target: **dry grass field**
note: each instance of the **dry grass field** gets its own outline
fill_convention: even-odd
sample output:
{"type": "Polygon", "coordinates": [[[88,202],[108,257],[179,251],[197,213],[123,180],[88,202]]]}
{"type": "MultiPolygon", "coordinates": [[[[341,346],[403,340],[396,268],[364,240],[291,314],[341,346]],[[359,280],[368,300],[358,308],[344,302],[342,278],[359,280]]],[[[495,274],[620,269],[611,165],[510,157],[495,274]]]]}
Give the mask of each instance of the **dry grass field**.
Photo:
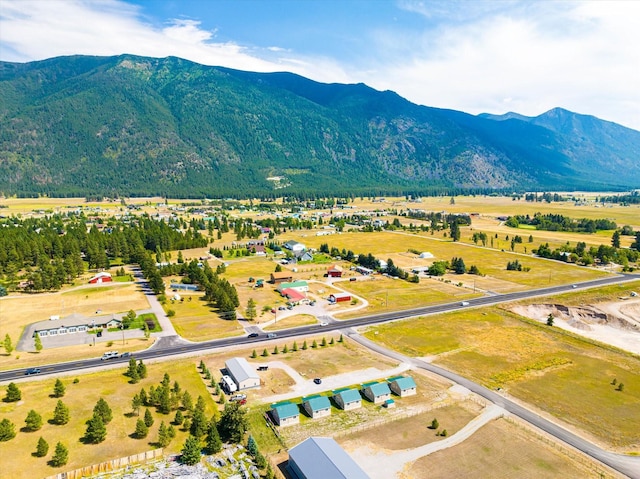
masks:
{"type": "MultiPolygon", "coordinates": [[[[165,312],[172,310],[175,314],[171,319],[173,325],[178,334],[186,339],[193,341],[204,341],[208,340],[234,336],[243,334],[243,329],[237,320],[229,320],[221,319],[217,312],[202,299],[203,292],[187,293],[180,292],[181,301],[168,301],[163,306],[165,312]]],[[[167,292],[168,298],[172,296],[167,292]]]]}
{"type": "MultiPolygon", "coordinates": [[[[45,379],[19,384],[22,394],[22,401],[15,403],[0,403],[0,418],[7,418],[16,425],[17,437],[2,444],[2,462],[0,468],[0,477],[16,479],[31,479],[137,453],[155,449],[159,425],[162,420],[168,425],[175,414],[163,415],[152,410],[155,421],[146,439],[132,439],[137,417],[131,414],[131,398],[144,387],[148,392],[150,385],[157,386],[166,372],[170,375],[172,383],[177,380],[181,388],[189,391],[195,401],[200,394],[205,399],[207,416],[211,417],[218,408],[197,371],[195,359],[174,361],[148,365],[148,377],[137,384],[129,384],[123,373],[127,367],[101,372],[78,375],[79,382],[74,385],[71,377],[62,378],[67,392],[61,400],[70,408],[70,422],[66,425],[54,425],[49,423],[58,399],[51,397],[55,379],[45,379]],[[80,440],[86,429],[85,421],[91,417],[93,408],[100,397],[107,401],[113,412],[113,421],[107,425],[108,434],[105,442],[95,445],[83,444],[80,440]],[[69,463],[61,468],[54,468],[47,465],[59,440],[69,448],[69,463]],[[21,432],[25,418],[31,408],[41,414],[44,424],[41,430],[34,432],[21,432]],[[41,435],[50,444],[49,453],[44,459],[31,456],[41,435]]],[[[179,452],[188,434],[177,427],[177,436],[164,452],[179,452]]],[[[1,386],[0,394],[4,397],[6,386],[1,386]]]]}
{"type": "Polygon", "coordinates": [[[487,477],[498,479],[507,479],[516,477],[520,479],[583,479],[587,477],[609,478],[618,476],[610,473],[587,459],[581,460],[568,456],[560,450],[550,445],[531,433],[503,419],[497,419],[485,425],[468,439],[458,445],[425,456],[407,467],[400,479],[418,479],[426,477],[437,479],[447,479],[453,477],[464,479],[487,477]]]}
{"type": "MultiPolygon", "coordinates": [[[[60,292],[29,295],[12,295],[0,299],[0,335],[3,339],[8,333],[15,347],[25,327],[29,324],[47,319],[53,315],[63,316],[73,313],[79,313],[91,317],[101,310],[100,315],[125,312],[131,309],[140,310],[149,308],[149,304],[137,285],[114,283],[109,286],[101,286],[87,285],[60,292]]],[[[93,357],[102,353],[95,352],[86,345],[65,348],[63,352],[55,349],[45,349],[38,354],[13,352],[12,356],[0,355],[0,369],[9,369],[56,362],[60,360],[80,359],[86,357],[93,357]]],[[[129,341],[132,350],[149,347],[150,342],[141,341],[137,346],[135,341],[129,341]]]]}
{"type": "Polygon", "coordinates": [[[525,320],[510,312],[496,308],[489,308],[483,311],[467,311],[398,322],[369,329],[366,336],[410,356],[428,356],[434,362],[492,388],[501,387],[509,394],[537,407],[586,433],[607,446],[635,452],[640,451],[640,415],[635,413],[640,407],[640,358],[593,343],[559,329],[525,320]],[[611,384],[613,379],[626,385],[623,392],[611,384]]]}
{"type": "Polygon", "coordinates": [[[411,283],[382,276],[373,276],[370,280],[351,282],[339,282],[340,286],[346,290],[365,298],[370,303],[367,308],[352,312],[339,314],[342,319],[371,313],[407,309],[428,304],[441,303],[461,300],[481,296],[481,292],[474,294],[472,289],[463,288],[435,279],[421,278],[420,283],[411,283]]]}
{"type": "MultiPolygon", "coordinates": [[[[331,236],[328,240],[324,237],[305,237],[300,233],[290,233],[293,238],[303,242],[309,247],[318,248],[322,242],[328,242],[331,247],[351,249],[355,253],[371,253],[379,259],[386,259],[398,253],[404,253],[411,249],[432,253],[435,258],[428,263],[414,255],[415,266],[425,266],[436,260],[450,261],[452,257],[462,257],[467,267],[475,264],[483,275],[497,281],[494,291],[504,292],[527,289],[543,285],[564,284],[601,277],[607,273],[592,269],[505,251],[478,247],[458,242],[444,241],[425,236],[394,232],[367,233],[354,232],[331,236]],[[530,271],[506,271],[506,263],[519,259],[524,268],[530,268],[530,271]]],[[[476,281],[482,281],[479,276],[476,281]]]]}
{"type": "Polygon", "coordinates": [[[266,331],[274,331],[291,328],[308,325],[317,324],[318,320],[314,316],[306,314],[295,314],[295,315],[284,317],[286,318],[279,319],[270,325],[263,328],[266,331]]]}

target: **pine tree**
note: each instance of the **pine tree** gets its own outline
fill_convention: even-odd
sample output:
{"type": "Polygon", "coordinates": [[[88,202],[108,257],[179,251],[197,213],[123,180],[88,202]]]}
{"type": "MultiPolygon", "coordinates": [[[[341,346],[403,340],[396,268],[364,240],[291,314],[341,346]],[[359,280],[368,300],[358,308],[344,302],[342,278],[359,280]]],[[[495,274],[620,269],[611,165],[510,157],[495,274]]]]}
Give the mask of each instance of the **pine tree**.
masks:
{"type": "Polygon", "coordinates": [[[321,346],[324,347],[328,346],[327,345],[327,342],[325,337],[323,337],[321,342],[321,346]]]}
{"type": "Polygon", "coordinates": [[[289,352],[288,346],[286,343],[285,345],[282,352],[286,354],[287,353],[289,352]]]}
{"type": "Polygon", "coordinates": [[[257,353],[255,349],[254,348],[250,357],[255,359],[256,357],[257,359],[257,353]]]}
{"type": "Polygon", "coordinates": [[[56,381],[54,385],[53,394],[54,397],[57,398],[63,397],[65,395],[66,389],[64,385],[60,379],[56,379],[56,381]]]}
{"type": "Polygon", "coordinates": [[[180,462],[187,465],[194,465],[200,462],[201,454],[201,449],[199,440],[193,436],[189,436],[186,441],[183,447],[180,462]]]}
{"type": "Polygon", "coordinates": [[[329,345],[334,345],[334,341],[335,342],[333,337],[332,337],[329,342],[329,345]]]}
{"type": "Polygon", "coordinates": [[[37,443],[37,445],[35,455],[37,457],[43,457],[47,455],[49,448],[49,446],[46,440],[45,441],[43,437],[40,437],[37,443]]]}
{"type": "Polygon", "coordinates": [[[207,432],[208,422],[205,416],[203,411],[196,409],[193,414],[191,419],[190,434],[196,438],[200,438],[204,436],[207,432]]]}
{"type": "Polygon", "coordinates": [[[192,397],[188,391],[185,391],[182,396],[181,402],[184,410],[187,411],[191,412],[193,409],[193,402],[192,397]]]}
{"type": "Polygon", "coordinates": [[[162,421],[159,427],[158,434],[158,443],[161,447],[165,447],[170,443],[172,438],[170,437],[169,430],[166,425],[164,421],[162,421]]]}
{"type": "Polygon", "coordinates": [[[11,381],[7,387],[6,394],[4,400],[6,402],[15,402],[20,401],[22,397],[21,392],[17,385],[11,381]]]}
{"type": "Polygon", "coordinates": [[[147,427],[151,427],[154,423],[154,419],[150,410],[148,408],[145,410],[144,419],[144,423],[145,423],[147,427]]]}
{"type": "Polygon", "coordinates": [[[184,421],[184,418],[182,412],[179,410],[177,410],[173,422],[173,424],[177,425],[181,425],[184,421]]]}
{"type": "Polygon", "coordinates": [[[0,442],[8,441],[12,439],[16,436],[15,426],[9,419],[5,418],[0,421],[0,442]]]}
{"type": "Polygon", "coordinates": [[[220,438],[215,420],[211,420],[208,425],[207,436],[206,438],[205,451],[208,454],[215,454],[221,451],[222,447],[222,442],[220,438]]]}
{"type": "Polygon", "coordinates": [[[26,428],[27,431],[32,432],[41,429],[43,422],[41,415],[36,412],[34,409],[29,411],[27,416],[25,420],[26,428]]]}
{"type": "Polygon", "coordinates": [[[143,379],[147,377],[147,370],[146,366],[141,359],[140,359],[137,366],[137,372],[140,379],[143,379]]]}
{"type": "Polygon", "coordinates": [[[130,384],[135,384],[139,382],[140,378],[136,361],[133,357],[129,361],[129,365],[126,374],[130,379],[130,384]]]}
{"type": "Polygon", "coordinates": [[[256,442],[252,435],[249,435],[246,448],[247,450],[251,455],[255,457],[255,456],[258,451],[258,447],[256,442]]]}
{"type": "Polygon", "coordinates": [[[203,397],[199,395],[194,408],[194,411],[199,411],[204,412],[206,407],[206,405],[203,397]]]}
{"type": "Polygon", "coordinates": [[[93,444],[97,444],[102,442],[106,439],[107,431],[101,415],[95,411],[93,417],[87,421],[87,427],[84,438],[87,443],[93,444]]]}
{"type": "Polygon", "coordinates": [[[68,458],[68,450],[61,442],[57,442],[55,450],[54,455],[51,460],[51,464],[55,467],[60,467],[67,464],[68,458]]]}
{"type": "Polygon", "coordinates": [[[298,346],[296,341],[294,341],[292,348],[292,349],[294,352],[298,351],[298,346]]]}
{"type": "Polygon", "coordinates": [[[314,339],[311,347],[314,349],[316,349],[318,346],[316,339],[315,341],[314,339]]]}
{"type": "Polygon", "coordinates": [[[39,333],[36,332],[35,336],[34,337],[34,346],[36,351],[39,352],[43,349],[43,347],[41,339],[39,333]]]}
{"type": "Polygon", "coordinates": [[[342,334],[341,334],[338,340],[339,343],[343,343],[344,339],[342,334]]]}
{"type": "Polygon", "coordinates": [[[266,348],[265,348],[262,353],[263,358],[264,357],[267,357],[269,354],[266,348]]]}
{"type": "Polygon", "coordinates": [[[149,402],[147,394],[144,388],[142,388],[139,394],[141,404],[145,406],[151,405],[149,403],[149,402]]]}
{"type": "Polygon", "coordinates": [[[225,407],[218,426],[221,439],[227,442],[240,443],[248,427],[248,422],[246,416],[246,411],[241,406],[239,402],[230,402],[225,407]]]}
{"type": "Polygon", "coordinates": [[[136,438],[141,439],[147,437],[149,430],[149,428],[142,419],[138,419],[136,422],[135,435],[136,438]]]}
{"type": "Polygon", "coordinates": [[[132,399],[132,409],[136,416],[139,416],[139,412],[141,407],[143,405],[139,394],[135,394],[132,399]]]}
{"type": "Polygon", "coordinates": [[[247,306],[245,313],[246,318],[249,320],[253,320],[255,319],[257,315],[256,307],[256,303],[251,297],[248,301],[247,306]]]}
{"type": "Polygon", "coordinates": [[[70,412],[68,407],[60,400],[58,400],[54,411],[53,419],[53,423],[57,425],[64,425],[68,423],[70,419],[70,412]]]}
{"type": "Polygon", "coordinates": [[[111,409],[108,404],[104,398],[100,398],[94,407],[93,411],[94,415],[99,415],[101,418],[104,425],[108,424],[113,418],[113,414],[111,409]]]}
{"type": "Polygon", "coordinates": [[[301,349],[303,350],[307,350],[308,349],[307,342],[305,339],[304,341],[301,349]]]}
{"type": "Polygon", "coordinates": [[[12,342],[10,337],[9,334],[6,334],[4,339],[3,346],[7,354],[10,355],[13,351],[14,350],[12,342]]]}

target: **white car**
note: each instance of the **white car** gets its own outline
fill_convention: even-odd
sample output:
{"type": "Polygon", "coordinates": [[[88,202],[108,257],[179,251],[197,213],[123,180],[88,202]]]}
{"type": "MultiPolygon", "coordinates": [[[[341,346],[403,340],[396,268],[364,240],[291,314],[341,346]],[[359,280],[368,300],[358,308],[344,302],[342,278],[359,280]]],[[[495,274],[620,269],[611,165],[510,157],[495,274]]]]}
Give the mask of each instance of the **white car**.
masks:
{"type": "Polygon", "coordinates": [[[324,321],[320,323],[320,326],[328,326],[329,323],[325,321],[324,321]]]}
{"type": "Polygon", "coordinates": [[[462,301],[464,302],[461,302],[461,306],[468,306],[470,303],[466,301],[462,301]]]}

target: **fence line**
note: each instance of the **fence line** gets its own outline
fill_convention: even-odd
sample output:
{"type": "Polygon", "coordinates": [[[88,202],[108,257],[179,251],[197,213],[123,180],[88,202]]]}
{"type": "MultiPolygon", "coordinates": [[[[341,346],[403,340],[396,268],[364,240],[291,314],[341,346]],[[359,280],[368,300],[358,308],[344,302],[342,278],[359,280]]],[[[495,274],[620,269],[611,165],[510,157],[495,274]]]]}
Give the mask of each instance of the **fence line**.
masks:
{"type": "Polygon", "coordinates": [[[70,471],[60,473],[46,477],[45,479],[80,479],[88,476],[115,471],[126,467],[133,464],[141,463],[146,461],[163,457],[163,448],[148,451],[141,453],[128,456],[80,468],[70,471]]]}

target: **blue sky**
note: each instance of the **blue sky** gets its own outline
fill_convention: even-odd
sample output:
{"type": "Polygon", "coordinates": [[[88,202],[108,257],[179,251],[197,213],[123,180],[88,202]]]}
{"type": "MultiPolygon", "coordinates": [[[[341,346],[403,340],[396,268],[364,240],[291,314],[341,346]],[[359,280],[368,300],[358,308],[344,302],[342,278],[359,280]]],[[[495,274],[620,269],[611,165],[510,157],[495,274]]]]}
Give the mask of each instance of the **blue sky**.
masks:
{"type": "Polygon", "coordinates": [[[291,71],[322,82],[365,83],[379,90],[393,90],[415,103],[476,113],[504,113],[508,111],[534,116],[557,106],[592,115],[640,130],[640,27],[640,1],[630,1],[409,0],[0,0],[0,60],[22,62],[73,54],[111,55],[127,53],[159,57],[174,55],[201,63],[255,71],[291,71]]]}

